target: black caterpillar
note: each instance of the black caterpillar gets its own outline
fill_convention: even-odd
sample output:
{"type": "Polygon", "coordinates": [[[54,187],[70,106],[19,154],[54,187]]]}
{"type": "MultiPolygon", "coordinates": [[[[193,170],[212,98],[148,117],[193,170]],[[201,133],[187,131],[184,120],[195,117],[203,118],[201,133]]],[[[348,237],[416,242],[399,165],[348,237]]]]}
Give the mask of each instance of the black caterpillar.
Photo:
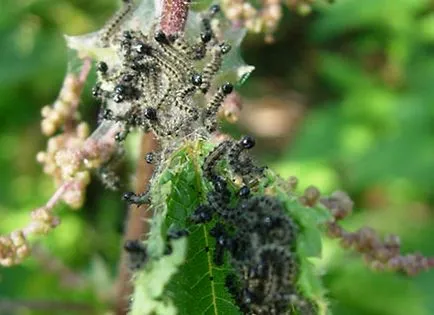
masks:
{"type": "Polygon", "coordinates": [[[141,269],[146,263],[148,259],[147,249],[145,245],[139,240],[127,240],[124,244],[124,249],[127,253],[128,254],[127,258],[128,262],[127,261],[128,266],[131,271],[135,271],[141,269]]]}
{"type": "MultiPolygon", "coordinates": [[[[145,266],[149,259],[148,251],[146,245],[140,240],[129,240],[125,241],[124,245],[124,249],[127,254],[127,263],[129,270],[133,271],[133,272],[137,271],[145,266]]],[[[170,255],[173,249],[172,248],[171,241],[186,237],[190,234],[186,229],[177,229],[173,228],[168,230],[166,237],[166,247],[164,253],[166,255],[170,255]]]]}

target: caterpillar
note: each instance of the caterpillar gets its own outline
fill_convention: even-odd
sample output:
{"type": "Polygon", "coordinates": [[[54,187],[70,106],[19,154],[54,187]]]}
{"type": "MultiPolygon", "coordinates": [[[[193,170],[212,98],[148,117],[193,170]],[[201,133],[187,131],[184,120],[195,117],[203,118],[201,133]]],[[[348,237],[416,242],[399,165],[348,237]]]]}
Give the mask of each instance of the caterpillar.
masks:
{"type": "Polygon", "coordinates": [[[128,16],[132,11],[133,9],[133,1],[131,0],[123,0],[123,6],[121,10],[114,16],[112,18],[106,25],[103,29],[103,30],[100,36],[100,40],[103,46],[105,47],[109,45],[109,42],[111,38],[112,38],[114,34],[119,28],[122,23],[128,16]]]}
{"type": "Polygon", "coordinates": [[[136,271],[142,268],[146,263],[148,259],[148,256],[146,246],[139,240],[127,240],[124,244],[124,249],[128,255],[127,254],[129,270],[130,269],[132,271],[136,271]]]}

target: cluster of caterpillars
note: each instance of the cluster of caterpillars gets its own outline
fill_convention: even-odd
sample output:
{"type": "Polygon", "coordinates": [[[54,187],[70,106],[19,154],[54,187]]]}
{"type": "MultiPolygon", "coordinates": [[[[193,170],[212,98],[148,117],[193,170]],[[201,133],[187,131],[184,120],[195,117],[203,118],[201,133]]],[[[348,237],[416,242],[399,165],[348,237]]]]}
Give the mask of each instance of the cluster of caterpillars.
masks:
{"type": "Polygon", "coordinates": [[[211,22],[221,10],[217,5],[212,6],[202,17],[199,27],[201,31],[197,39],[189,40],[183,33],[175,34],[166,34],[155,25],[151,26],[147,33],[134,29],[121,30],[119,25],[132,7],[131,3],[127,0],[124,10],[113,18],[101,35],[101,45],[113,48],[116,53],[116,60],[101,61],[97,64],[98,80],[92,92],[94,96],[102,101],[101,119],[115,121],[122,124],[124,130],[116,135],[118,141],[124,140],[131,128],[138,127],[146,131],[152,130],[160,140],[185,136],[202,126],[210,133],[217,129],[216,113],[227,95],[233,91],[233,85],[227,81],[217,88],[212,86],[213,80],[222,66],[223,56],[230,51],[231,46],[217,38],[211,26],[211,22]],[[210,90],[214,91],[207,101],[202,101],[194,96],[207,94],[210,90]]]}
{"type": "Polygon", "coordinates": [[[189,218],[193,223],[202,224],[215,220],[216,224],[210,231],[211,236],[215,238],[214,264],[220,266],[224,264],[225,253],[229,253],[229,263],[234,269],[234,273],[228,275],[225,284],[229,292],[233,297],[243,314],[273,314],[277,315],[290,314],[301,314],[305,315],[316,314],[316,308],[313,303],[302,298],[298,293],[297,283],[299,272],[296,251],[296,240],[299,227],[287,214],[281,201],[272,196],[262,195],[254,195],[250,190],[255,177],[261,177],[264,169],[257,167],[247,155],[246,151],[253,147],[255,143],[254,139],[248,135],[237,141],[225,141],[215,148],[205,159],[203,166],[203,174],[211,183],[213,188],[207,196],[208,203],[198,207],[189,218]],[[224,177],[218,174],[219,163],[226,163],[226,168],[233,172],[232,176],[238,176],[242,178],[243,184],[239,190],[235,205],[231,203],[233,196],[224,177]]]}
{"type": "MultiPolygon", "coordinates": [[[[101,101],[100,122],[109,121],[119,124],[120,130],[115,137],[117,141],[122,142],[134,127],[147,131],[153,131],[160,143],[161,151],[156,154],[161,155],[180,139],[199,134],[206,136],[218,129],[217,113],[227,95],[233,91],[233,85],[228,81],[216,87],[215,79],[222,66],[224,57],[232,47],[217,36],[218,30],[217,23],[220,10],[218,5],[211,6],[206,12],[201,14],[196,38],[189,38],[184,33],[166,34],[159,28],[158,23],[151,25],[147,31],[125,28],[122,24],[134,8],[131,0],[127,0],[119,13],[114,16],[100,33],[100,46],[111,50],[116,55],[97,62],[98,79],[92,91],[93,96],[101,101]]],[[[150,202],[146,191],[139,195],[128,193],[124,195],[124,199],[131,203],[141,204],[150,202]]],[[[155,162],[151,152],[146,159],[147,163],[155,162]]],[[[109,181],[106,186],[115,186],[109,181]]],[[[103,178],[113,178],[103,174],[103,178]]]]}
{"type": "MultiPolygon", "coordinates": [[[[224,56],[232,47],[217,36],[212,26],[220,10],[217,5],[213,5],[201,18],[197,38],[189,39],[183,34],[166,34],[155,24],[146,32],[135,29],[122,28],[123,23],[134,8],[131,0],[124,0],[124,7],[106,26],[100,34],[100,46],[113,49],[117,58],[98,61],[98,80],[92,91],[93,96],[101,100],[102,108],[99,116],[101,121],[113,121],[121,126],[123,130],[116,134],[116,141],[123,141],[133,127],[147,131],[152,130],[162,145],[162,152],[156,153],[150,152],[145,156],[146,163],[153,163],[163,154],[169,144],[195,133],[212,134],[217,128],[217,113],[226,96],[233,91],[233,84],[226,82],[217,87],[213,83],[222,65],[224,56]]],[[[226,252],[235,271],[226,278],[226,286],[243,314],[315,314],[315,304],[300,297],[296,284],[299,274],[295,250],[298,227],[287,215],[281,201],[271,196],[255,196],[251,191],[255,181],[263,175],[264,169],[256,166],[246,152],[255,145],[254,138],[247,136],[238,141],[227,140],[221,143],[206,157],[202,168],[204,177],[213,185],[207,197],[208,202],[198,207],[189,218],[193,224],[203,224],[214,220],[216,224],[209,233],[215,238],[214,263],[218,266],[224,265],[226,252]],[[220,162],[226,163],[232,178],[239,177],[243,184],[238,193],[236,204],[231,203],[233,197],[227,181],[218,171],[220,162]]],[[[129,254],[129,263],[132,270],[141,269],[148,259],[147,248],[138,240],[126,241],[124,248],[129,254]]],[[[130,203],[141,204],[151,202],[147,190],[141,194],[125,193],[123,198],[130,203]]],[[[170,240],[189,235],[185,230],[169,231],[165,254],[171,254],[170,240]]]]}

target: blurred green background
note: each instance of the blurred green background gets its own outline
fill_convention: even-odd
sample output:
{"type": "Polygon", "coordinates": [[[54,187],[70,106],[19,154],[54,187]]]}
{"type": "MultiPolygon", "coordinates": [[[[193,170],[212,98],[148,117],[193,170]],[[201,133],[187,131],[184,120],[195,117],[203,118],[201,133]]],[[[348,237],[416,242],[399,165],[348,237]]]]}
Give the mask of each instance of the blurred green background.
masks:
{"type": "MultiPolygon", "coordinates": [[[[357,204],[355,212],[344,224],[353,230],[368,224],[384,233],[395,233],[401,236],[404,250],[434,255],[434,70],[434,2],[426,0],[338,0],[333,5],[317,4],[309,16],[303,17],[285,10],[274,45],[264,44],[262,35],[249,35],[243,47],[243,54],[247,62],[256,66],[255,72],[239,91],[245,100],[244,112],[240,119],[239,130],[255,134],[258,138],[257,158],[284,176],[297,175],[300,181],[300,189],[314,183],[324,194],[339,189],[347,191],[357,204]]],[[[67,55],[62,34],[75,35],[97,30],[117,7],[114,0],[55,0],[0,0],[0,234],[5,234],[26,224],[29,210],[46,202],[54,189],[51,179],[43,174],[35,159],[36,152],[45,149],[45,140],[39,130],[41,106],[55,101],[66,69],[67,55]]],[[[106,309],[116,274],[120,241],[126,209],[118,194],[105,190],[97,180],[92,182],[84,208],[75,212],[61,206],[57,210],[63,220],[61,226],[39,242],[40,249],[59,260],[85,281],[84,287],[61,279],[39,260],[32,257],[19,266],[0,269],[0,314],[68,314],[54,309],[36,311],[36,306],[43,307],[53,302],[72,303],[78,307],[92,307],[100,313],[106,309]],[[34,310],[10,308],[10,304],[33,304],[34,310]]],[[[434,315],[434,270],[409,279],[405,276],[369,271],[358,256],[341,250],[334,241],[324,240],[324,257],[317,264],[323,273],[333,311],[337,315],[434,315]]],[[[82,104],[83,117],[94,125],[97,109],[87,86],[82,104]]]]}

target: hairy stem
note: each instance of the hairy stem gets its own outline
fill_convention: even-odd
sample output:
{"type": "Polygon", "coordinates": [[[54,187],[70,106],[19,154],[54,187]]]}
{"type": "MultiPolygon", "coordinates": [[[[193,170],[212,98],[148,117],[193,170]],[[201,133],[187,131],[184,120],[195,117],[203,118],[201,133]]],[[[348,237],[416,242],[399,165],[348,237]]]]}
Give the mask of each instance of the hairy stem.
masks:
{"type": "Polygon", "coordinates": [[[162,0],[162,9],[160,23],[161,29],[167,34],[173,34],[182,31],[184,28],[187,18],[189,6],[189,0],[162,0]]]}

